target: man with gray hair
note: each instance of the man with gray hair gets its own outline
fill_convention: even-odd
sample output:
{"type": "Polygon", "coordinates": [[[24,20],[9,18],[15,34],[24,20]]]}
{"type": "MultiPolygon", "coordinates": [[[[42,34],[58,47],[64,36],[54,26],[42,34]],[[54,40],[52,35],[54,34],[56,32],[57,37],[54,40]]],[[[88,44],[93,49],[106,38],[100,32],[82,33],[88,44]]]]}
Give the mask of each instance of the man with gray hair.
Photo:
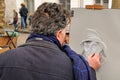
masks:
{"type": "Polygon", "coordinates": [[[32,31],[29,37],[27,38],[26,43],[14,49],[7,51],[4,53],[0,55],[0,80],[96,80],[95,70],[96,70],[100,67],[99,54],[91,55],[88,58],[88,62],[80,55],[79,55],[75,52],[72,50],[71,50],[69,46],[64,44],[65,42],[66,27],[70,24],[70,15],[69,11],[65,9],[62,5],[54,3],[44,3],[38,7],[32,18],[32,31]]]}

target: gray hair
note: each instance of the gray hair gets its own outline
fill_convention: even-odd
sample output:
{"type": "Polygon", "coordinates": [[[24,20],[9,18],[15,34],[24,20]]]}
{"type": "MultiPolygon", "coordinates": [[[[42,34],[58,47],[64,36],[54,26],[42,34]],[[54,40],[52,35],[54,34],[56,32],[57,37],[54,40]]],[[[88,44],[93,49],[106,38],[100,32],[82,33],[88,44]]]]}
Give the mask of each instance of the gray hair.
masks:
{"type": "Polygon", "coordinates": [[[69,11],[65,9],[62,5],[54,3],[43,3],[43,4],[39,6],[33,16],[32,21],[32,33],[41,34],[48,36],[51,35],[55,35],[57,31],[66,27],[70,22],[70,15],[69,11]]]}

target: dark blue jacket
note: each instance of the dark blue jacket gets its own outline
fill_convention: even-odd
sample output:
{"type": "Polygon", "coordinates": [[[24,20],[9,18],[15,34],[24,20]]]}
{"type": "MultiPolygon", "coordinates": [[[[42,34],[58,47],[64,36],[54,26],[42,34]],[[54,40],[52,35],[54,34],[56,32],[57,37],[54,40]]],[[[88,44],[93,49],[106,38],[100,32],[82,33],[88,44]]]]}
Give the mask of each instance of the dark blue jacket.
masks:
{"type": "MultiPolygon", "coordinates": [[[[0,54],[0,80],[74,80],[73,68],[72,67],[72,62],[68,56],[63,52],[54,44],[46,41],[40,40],[34,40],[30,42],[34,42],[42,46],[25,46],[16,48],[8,51],[4,53],[0,54]]],[[[92,68],[92,80],[96,80],[96,74],[94,70],[92,68]]]]}
{"type": "Polygon", "coordinates": [[[72,63],[68,56],[63,52],[54,44],[46,41],[40,40],[32,42],[36,42],[41,45],[41,47],[35,46],[27,46],[19,47],[15,49],[10,50],[0,55],[0,80],[74,80],[74,77],[72,67],[72,63]]]}
{"type": "Polygon", "coordinates": [[[25,7],[21,7],[19,12],[21,17],[26,17],[28,13],[28,9],[25,7]]]}

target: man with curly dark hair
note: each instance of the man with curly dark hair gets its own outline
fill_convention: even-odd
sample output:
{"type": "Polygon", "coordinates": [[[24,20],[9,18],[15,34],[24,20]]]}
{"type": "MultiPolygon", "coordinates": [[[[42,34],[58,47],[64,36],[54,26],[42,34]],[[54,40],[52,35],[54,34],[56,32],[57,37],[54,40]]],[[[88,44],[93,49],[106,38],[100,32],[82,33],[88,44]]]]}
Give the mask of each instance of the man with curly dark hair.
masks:
{"type": "Polygon", "coordinates": [[[99,54],[91,55],[88,57],[88,62],[80,55],[77,54],[77,53],[70,49],[70,47],[64,44],[65,40],[66,29],[67,25],[69,25],[71,20],[70,19],[70,15],[69,11],[65,9],[62,5],[54,3],[44,3],[38,7],[32,18],[32,27],[30,36],[27,38],[26,43],[14,49],[7,51],[4,53],[0,55],[0,80],[96,80],[95,70],[99,68],[100,67],[99,54]]]}

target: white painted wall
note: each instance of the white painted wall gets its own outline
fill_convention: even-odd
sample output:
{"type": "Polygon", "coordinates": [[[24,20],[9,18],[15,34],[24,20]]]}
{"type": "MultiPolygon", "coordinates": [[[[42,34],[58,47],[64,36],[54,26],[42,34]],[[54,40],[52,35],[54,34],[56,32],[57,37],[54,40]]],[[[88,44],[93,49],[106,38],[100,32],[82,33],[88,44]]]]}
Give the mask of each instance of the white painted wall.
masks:
{"type": "Polygon", "coordinates": [[[20,5],[21,3],[25,1],[23,0],[5,0],[5,6],[6,4],[5,11],[5,19],[7,23],[12,23],[13,19],[13,9],[15,9],[18,13],[19,19],[20,17],[19,13],[20,5]]]}
{"type": "Polygon", "coordinates": [[[35,6],[34,10],[36,10],[39,5],[42,4],[42,0],[35,0],[34,4],[35,2],[34,6],[35,6]]]}
{"type": "Polygon", "coordinates": [[[24,2],[24,0],[16,0],[16,7],[18,12],[20,11],[18,10],[22,7],[19,5],[22,5],[20,4],[24,2]]]}
{"type": "Polygon", "coordinates": [[[17,9],[16,6],[16,0],[12,0],[8,1],[10,0],[5,0],[5,21],[8,22],[12,22],[13,20],[13,9],[17,9]]]}
{"type": "Polygon", "coordinates": [[[54,2],[58,3],[60,1],[58,0],[42,0],[42,2],[54,2]]]}
{"type": "Polygon", "coordinates": [[[80,7],[80,0],[71,0],[71,8],[76,8],[80,7]]]}
{"type": "Polygon", "coordinates": [[[112,0],[109,0],[108,8],[111,9],[112,5],[112,0]]]}
{"type": "Polygon", "coordinates": [[[71,0],[71,8],[85,8],[85,5],[90,5],[95,3],[95,1],[93,0],[71,0]]]}
{"type": "Polygon", "coordinates": [[[85,8],[85,5],[91,5],[95,4],[95,0],[84,0],[83,3],[83,8],[85,8]]]}

